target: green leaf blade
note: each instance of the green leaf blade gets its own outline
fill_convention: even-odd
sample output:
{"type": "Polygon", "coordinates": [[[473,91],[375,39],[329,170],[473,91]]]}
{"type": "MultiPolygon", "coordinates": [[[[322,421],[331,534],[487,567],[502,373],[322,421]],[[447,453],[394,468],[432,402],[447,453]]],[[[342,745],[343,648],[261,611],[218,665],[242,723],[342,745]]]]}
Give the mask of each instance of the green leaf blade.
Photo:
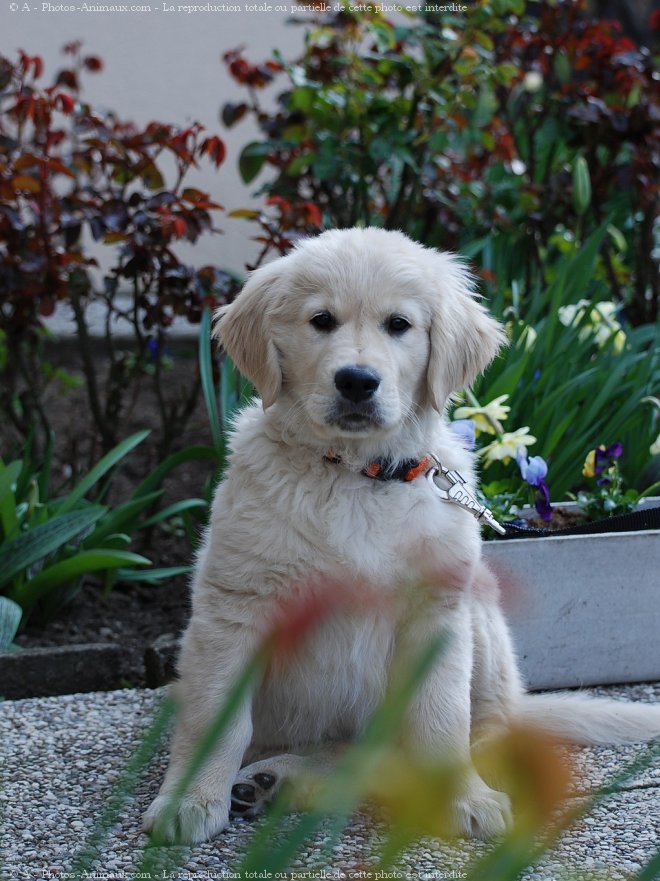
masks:
{"type": "Polygon", "coordinates": [[[131,552],[121,550],[96,548],[80,552],[74,556],[50,565],[21,587],[20,598],[30,607],[42,596],[55,588],[72,582],[84,575],[96,572],[119,568],[123,566],[151,566],[151,561],[147,558],[131,552]]]}
{"type": "Polygon", "coordinates": [[[149,430],[144,430],[130,436],[116,446],[100,460],[80,482],[71,493],[62,500],[57,507],[58,514],[63,514],[74,508],[85,496],[94,485],[113,467],[126,457],[129,452],[141,443],[149,434],[149,430]]]}
{"type": "Polygon", "coordinates": [[[18,574],[56,551],[77,535],[94,525],[108,509],[100,506],[93,506],[83,510],[59,515],[3,544],[0,550],[0,588],[4,587],[18,574]]]}
{"type": "Polygon", "coordinates": [[[11,645],[20,625],[23,612],[21,606],[7,597],[0,596],[0,651],[7,650],[11,645]]]}

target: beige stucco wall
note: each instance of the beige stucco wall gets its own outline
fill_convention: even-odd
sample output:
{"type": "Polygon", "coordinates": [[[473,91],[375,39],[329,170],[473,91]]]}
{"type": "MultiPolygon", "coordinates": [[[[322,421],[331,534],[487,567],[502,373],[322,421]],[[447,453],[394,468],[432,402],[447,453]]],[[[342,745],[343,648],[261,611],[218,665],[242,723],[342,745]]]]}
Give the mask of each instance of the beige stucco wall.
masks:
{"type": "MultiPolygon", "coordinates": [[[[240,5],[243,11],[218,13],[174,11],[164,12],[164,7],[177,9],[180,1],[150,0],[151,12],[57,12],[52,9],[67,4],[81,9],[83,0],[45,3],[3,0],[0,9],[0,53],[12,59],[19,48],[31,55],[40,54],[47,65],[43,81],[49,83],[54,72],[66,63],[60,51],[63,43],[81,38],[87,51],[102,56],[106,65],[102,73],[85,77],[85,95],[90,103],[116,110],[122,118],[144,123],[154,119],[183,125],[198,121],[225,139],[229,155],[223,167],[216,173],[208,162],[198,176],[190,177],[190,184],[207,190],[229,210],[254,204],[249,193],[259,185],[259,181],[245,189],[235,171],[239,147],[255,137],[255,128],[246,120],[230,131],[224,130],[219,119],[219,109],[226,100],[238,100],[241,92],[230,79],[221,60],[223,51],[243,45],[249,61],[264,61],[276,47],[290,57],[302,46],[303,28],[284,24],[289,13],[272,12],[248,12],[246,0],[226,0],[226,5],[240,5]]],[[[256,232],[255,226],[239,220],[218,218],[225,235],[201,238],[192,253],[180,248],[181,257],[200,265],[211,263],[241,271],[245,262],[254,258],[258,247],[248,239],[256,232]]],[[[107,5],[125,0],[102,0],[107,5]]],[[[87,5],[98,6],[101,0],[94,0],[87,5]]],[[[198,5],[206,5],[206,0],[196,0],[198,5]]]]}

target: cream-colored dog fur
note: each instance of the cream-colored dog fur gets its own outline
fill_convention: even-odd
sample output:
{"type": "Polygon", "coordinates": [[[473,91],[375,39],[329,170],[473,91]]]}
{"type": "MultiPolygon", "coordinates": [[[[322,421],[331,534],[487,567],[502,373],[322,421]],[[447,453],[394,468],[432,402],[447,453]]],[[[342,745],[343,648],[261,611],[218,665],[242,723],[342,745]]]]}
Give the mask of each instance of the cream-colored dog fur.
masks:
{"type": "Polygon", "coordinates": [[[288,752],[240,769],[248,748],[285,750],[349,739],[361,730],[385,692],[394,666],[442,630],[452,635],[446,649],[409,707],[406,740],[423,755],[453,755],[467,766],[464,785],[452,808],[457,833],[484,838],[502,833],[510,822],[509,797],[490,788],[470,765],[471,744],[517,721],[538,722],[555,732],[582,742],[619,742],[660,736],[660,708],[572,696],[525,696],[493,580],[481,562],[479,526],[468,512],[440,500],[426,480],[378,482],[360,474],[366,464],[381,456],[398,462],[431,452],[447,467],[457,469],[474,484],[473,458],[448,427],[444,411],[449,394],[469,385],[493,358],[504,340],[502,330],[476,299],[468,273],[457,257],[423,248],[400,233],[373,229],[330,231],[300,244],[293,252],[255,271],[234,303],[221,311],[218,329],[224,348],[262,396],[237,417],[228,472],[216,492],[210,524],[197,560],[191,621],[183,639],[175,695],[179,710],[169,769],[159,794],[145,816],[145,829],[154,828],[209,722],[269,628],[278,605],[326,576],[371,594],[367,611],[337,610],[308,638],[293,661],[273,668],[252,700],[246,702],[164,832],[171,840],[205,841],[228,824],[233,789],[237,810],[255,814],[287,778],[297,775],[306,760],[288,752]],[[409,586],[421,570],[437,582],[424,596],[423,614],[414,614],[416,596],[409,586]],[[350,368],[357,368],[357,382],[374,377],[362,400],[351,401],[350,368]],[[343,390],[337,376],[349,367],[349,391],[343,390]],[[343,461],[337,465],[323,458],[329,448],[343,461]]]}

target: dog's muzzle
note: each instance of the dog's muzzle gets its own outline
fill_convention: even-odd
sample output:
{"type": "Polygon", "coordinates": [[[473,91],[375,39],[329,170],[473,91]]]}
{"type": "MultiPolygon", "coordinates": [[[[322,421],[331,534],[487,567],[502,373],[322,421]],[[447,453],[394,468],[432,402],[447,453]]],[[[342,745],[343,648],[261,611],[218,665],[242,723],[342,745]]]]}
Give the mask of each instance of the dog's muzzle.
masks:
{"type": "Polygon", "coordinates": [[[334,377],[334,382],[338,395],[328,419],[329,424],[333,424],[346,431],[360,431],[372,426],[380,426],[383,420],[375,396],[382,380],[376,371],[363,365],[351,365],[337,370],[334,377]]]}

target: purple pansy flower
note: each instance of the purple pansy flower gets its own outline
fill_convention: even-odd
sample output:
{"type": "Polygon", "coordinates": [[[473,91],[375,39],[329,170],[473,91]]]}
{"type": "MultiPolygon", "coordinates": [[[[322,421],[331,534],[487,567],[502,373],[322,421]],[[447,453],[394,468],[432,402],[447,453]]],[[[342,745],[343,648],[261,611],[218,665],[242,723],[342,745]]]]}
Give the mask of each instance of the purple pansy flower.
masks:
{"type": "Polygon", "coordinates": [[[528,459],[525,448],[519,447],[516,458],[523,479],[532,486],[539,486],[539,483],[546,477],[548,470],[547,464],[543,458],[539,456],[534,456],[528,459]]]}
{"type": "Polygon", "coordinates": [[[450,427],[452,431],[461,441],[468,450],[473,450],[475,446],[475,439],[476,435],[475,426],[475,422],[471,419],[459,419],[451,422],[450,427]]]}
{"type": "Polygon", "coordinates": [[[525,447],[519,447],[516,458],[522,477],[529,485],[537,488],[539,493],[535,502],[535,508],[543,520],[549,521],[552,516],[552,510],[549,491],[545,479],[548,472],[548,465],[541,456],[534,456],[528,459],[525,447]]]}
{"type": "MultiPolygon", "coordinates": [[[[607,447],[599,447],[595,449],[594,474],[598,475],[612,466],[614,460],[618,459],[623,453],[623,448],[621,442],[616,442],[607,447]]],[[[606,477],[597,480],[597,486],[603,486],[609,485],[611,481],[606,477]]]]}
{"type": "Polygon", "coordinates": [[[552,520],[552,507],[550,503],[550,496],[548,488],[545,482],[542,479],[538,485],[539,494],[535,502],[535,508],[543,520],[548,521],[552,520]]]}

